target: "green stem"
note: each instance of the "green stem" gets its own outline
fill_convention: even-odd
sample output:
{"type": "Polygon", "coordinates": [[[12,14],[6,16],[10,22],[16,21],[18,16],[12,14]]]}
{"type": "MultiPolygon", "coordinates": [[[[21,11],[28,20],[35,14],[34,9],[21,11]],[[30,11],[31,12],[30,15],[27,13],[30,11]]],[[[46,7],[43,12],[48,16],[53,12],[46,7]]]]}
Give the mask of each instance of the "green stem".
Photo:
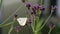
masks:
{"type": "Polygon", "coordinates": [[[0,0],[0,7],[1,9],[2,1],[2,0],[0,0]]]}
{"type": "Polygon", "coordinates": [[[42,0],[40,0],[40,5],[42,5],[42,0]]]}
{"type": "Polygon", "coordinates": [[[48,33],[49,34],[51,33],[52,29],[50,29],[48,33]]]}
{"type": "Polygon", "coordinates": [[[45,22],[38,31],[40,31],[45,25],[52,15],[53,11],[51,11],[51,13],[48,18],[47,18],[45,22]]]}
{"type": "Polygon", "coordinates": [[[34,31],[34,34],[37,34],[37,31],[34,31]]]}
{"type": "Polygon", "coordinates": [[[35,15],[34,18],[34,23],[33,21],[34,25],[34,31],[35,29],[35,15]]]}
{"type": "Polygon", "coordinates": [[[9,23],[1,25],[0,26],[0,27],[4,27],[12,24],[14,22],[9,22],[9,23]]]}
{"type": "Polygon", "coordinates": [[[42,5],[42,0],[38,0],[38,4],[41,5],[42,5]]]}
{"type": "Polygon", "coordinates": [[[42,29],[48,21],[52,15],[52,12],[48,18],[47,18],[45,22],[40,29],[42,29]]]}
{"type": "Polygon", "coordinates": [[[19,34],[19,32],[16,33],[19,34]]]}
{"type": "Polygon", "coordinates": [[[52,15],[53,11],[46,20],[45,22],[40,29],[42,29],[48,21],[52,15]]]}
{"type": "Polygon", "coordinates": [[[34,19],[33,21],[33,16],[30,15],[32,20],[31,27],[34,33],[34,23],[33,25],[34,19]]]}
{"type": "Polygon", "coordinates": [[[2,24],[0,24],[1,25],[5,23],[13,16],[15,15],[13,14],[16,14],[21,7],[19,7],[16,11],[9,16],[2,24]]]}
{"type": "Polygon", "coordinates": [[[11,27],[9,30],[8,34],[11,34],[12,30],[13,30],[14,24],[16,21],[15,17],[13,20],[13,24],[12,22],[11,27]]]}
{"type": "Polygon", "coordinates": [[[35,33],[35,16],[31,16],[32,20],[33,18],[31,25],[31,27],[34,33],[35,33]]]}
{"type": "Polygon", "coordinates": [[[12,24],[10,29],[9,30],[8,34],[11,34],[11,32],[13,29],[13,24],[12,24]]]}

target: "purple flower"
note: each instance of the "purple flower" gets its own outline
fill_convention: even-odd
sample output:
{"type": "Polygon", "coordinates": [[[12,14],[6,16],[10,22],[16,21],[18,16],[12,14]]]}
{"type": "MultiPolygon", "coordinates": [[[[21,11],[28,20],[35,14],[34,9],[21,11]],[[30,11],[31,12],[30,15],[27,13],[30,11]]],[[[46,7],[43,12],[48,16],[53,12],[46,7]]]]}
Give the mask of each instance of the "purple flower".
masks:
{"type": "Polygon", "coordinates": [[[50,29],[54,29],[55,27],[56,26],[52,23],[50,23],[49,26],[50,29]]]}
{"type": "Polygon", "coordinates": [[[20,27],[21,26],[15,26],[15,28],[14,29],[18,32],[21,30],[20,27]]]}
{"type": "Polygon", "coordinates": [[[31,21],[32,23],[31,18],[28,18],[27,22],[31,23],[31,21]]]}
{"type": "Polygon", "coordinates": [[[29,10],[30,14],[33,14],[33,12],[30,8],[30,12],[29,10]]]}
{"type": "Polygon", "coordinates": [[[51,8],[52,10],[56,10],[57,8],[56,4],[54,7],[52,4],[51,8]]]}
{"type": "Polygon", "coordinates": [[[40,7],[39,5],[39,8],[41,11],[45,9],[45,5],[41,5],[40,7]]]}
{"type": "Polygon", "coordinates": [[[28,18],[26,22],[26,25],[32,23],[32,19],[30,18],[28,18]]]}
{"type": "Polygon", "coordinates": [[[31,10],[30,9],[30,14],[37,16],[37,12],[34,10],[35,11],[31,10]]]}
{"type": "Polygon", "coordinates": [[[36,11],[35,7],[32,7],[32,10],[33,12],[36,11]]]}
{"type": "Polygon", "coordinates": [[[31,6],[31,4],[32,3],[28,2],[27,1],[26,6],[29,10],[31,6]]]}
{"type": "Polygon", "coordinates": [[[38,4],[34,4],[33,6],[35,10],[38,10],[39,9],[39,5],[38,4]]]}

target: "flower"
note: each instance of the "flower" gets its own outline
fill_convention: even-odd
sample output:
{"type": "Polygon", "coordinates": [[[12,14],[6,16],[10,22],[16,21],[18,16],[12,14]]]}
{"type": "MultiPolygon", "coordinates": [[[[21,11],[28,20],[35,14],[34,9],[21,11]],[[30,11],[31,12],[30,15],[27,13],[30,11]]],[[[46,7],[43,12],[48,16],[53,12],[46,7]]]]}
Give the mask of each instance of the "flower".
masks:
{"type": "Polygon", "coordinates": [[[17,14],[15,14],[14,16],[16,19],[17,15],[17,14]]]}
{"type": "Polygon", "coordinates": [[[31,17],[30,19],[29,17],[27,20],[28,23],[31,23],[32,21],[31,17]]]}
{"type": "Polygon", "coordinates": [[[20,27],[21,26],[15,26],[15,28],[14,29],[18,32],[21,30],[20,27]]]}
{"type": "Polygon", "coordinates": [[[31,6],[30,2],[27,2],[26,5],[26,6],[29,10],[31,6]]]}
{"type": "Polygon", "coordinates": [[[33,12],[39,9],[39,5],[38,4],[34,4],[32,8],[33,12]]]}
{"type": "Polygon", "coordinates": [[[33,12],[36,11],[35,7],[32,7],[32,10],[33,12]]]}
{"type": "Polygon", "coordinates": [[[30,13],[32,15],[33,15],[37,16],[37,12],[33,9],[33,11],[31,8],[30,13]]]}
{"type": "Polygon", "coordinates": [[[39,5],[38,4],[34,4],[33,6],[35,10],[38,10],[39,9],[39,5]]]}
{"type": "Polygon", "coordinates": [[[34,12],[30,9],[29,13],[32,15],[33,13],[34,12]]]}
{"type": "Polygon", "coordinates": [[[55,5],[53,6],[52,4],[51,8],[52,10],[56,10],[57,8],[57,6],[55,5]]]}
{"type": "Polygon", "coordinates": [[[40,7],[39,5],[39,8],[42,12],[45,8],[45,5],[41,5],[40,7]]]}
{"type": "Polygon", "coordinates": [[[28,18],[26,22],[26,24],[32,23],[32,19],[30,18],[28,18]]]}
{"type": "Polygon", "coordinates": [[[54,29],[55,27],[56,26],[52,23],[50,23],[49,26],[50,29],[54,29]]]}

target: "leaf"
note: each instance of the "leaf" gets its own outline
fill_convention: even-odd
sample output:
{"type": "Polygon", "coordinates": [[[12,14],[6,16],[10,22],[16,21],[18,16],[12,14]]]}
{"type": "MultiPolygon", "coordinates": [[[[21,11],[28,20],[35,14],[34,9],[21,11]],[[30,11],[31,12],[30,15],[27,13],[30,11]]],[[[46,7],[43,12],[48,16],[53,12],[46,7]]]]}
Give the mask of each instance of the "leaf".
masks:
{"type": "Polygon", "coordinates": [[[11,23],[1,24],[0,27],[2,27],[7,26],[12,24],[14,22],[9,22],[11,23]]]}
{"type": "Polygon", "coordinates": [[[44,19],[41,19],[41,20],[37,22],[36,29],[36,31],[40,31],[39,30],[41,26],[44,21],[44,19]]]}

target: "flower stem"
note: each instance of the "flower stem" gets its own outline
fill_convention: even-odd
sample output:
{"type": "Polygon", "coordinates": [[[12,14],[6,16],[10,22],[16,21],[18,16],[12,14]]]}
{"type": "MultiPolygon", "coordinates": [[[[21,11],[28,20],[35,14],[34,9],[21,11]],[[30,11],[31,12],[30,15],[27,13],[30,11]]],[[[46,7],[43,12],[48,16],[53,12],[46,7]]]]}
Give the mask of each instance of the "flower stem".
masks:
{"type": "Polygon", "coordinates": [[[41,29],[43,28],[48,21],[52,15],[52,13],[51,13],[48,18],[47,18],[45,22],[42,26],[41,29]]]}
{"type": "Polygon", "coordinates": [[[34,17],[34,31],[35,29],[35,15],[34,17]]]}
{"type": "Polygon", "coordinates": [[[13,24],[12,24],[10,29],[9,30],[8,34],[11,34],[11,32],[13,29],[13,24]]]}
{"type": "Polygon", "coordinates": [[[46,24],[51,17],[53,12],[53,10],[51,10],[51,14],[49,16],[46,20],[45,22],[38,31],[40,31],[46,24]]]}
{"type": "Polygon", "coordinates": [[[13,23],[12,23],[10,28],[8,32],[8,34],[12,34],[11,33],[13,29],[14,24],[16,21],[15,17],[14,19],[13,17],[13,23]]]}
{"type": "Polygon", "coordinates": [[[37,34],[37,31],[34,31],[34,34],[37,34]]]}
{"type": "Polygon", "coordinates": [[[42,5],[42,0],[40,0],[40,5],[42,5]]]}
{"type": "Polygon", "coordinates": [[[49,34],[51,33],[52,29],[50,29],[48,33],[49,34]]]}
{"type": "Polygon", "coordinates": [[[1,25],[8,21],[13,15],[14,17],[14,13],[15,15],[21,7],[19,7],[16,11],[9,16],[2,24],[0,24],[1,25]]]}
{"type": "Polygon", "coordinates": [[[19,32],[16,33],[19,34],[19,32]]]}

